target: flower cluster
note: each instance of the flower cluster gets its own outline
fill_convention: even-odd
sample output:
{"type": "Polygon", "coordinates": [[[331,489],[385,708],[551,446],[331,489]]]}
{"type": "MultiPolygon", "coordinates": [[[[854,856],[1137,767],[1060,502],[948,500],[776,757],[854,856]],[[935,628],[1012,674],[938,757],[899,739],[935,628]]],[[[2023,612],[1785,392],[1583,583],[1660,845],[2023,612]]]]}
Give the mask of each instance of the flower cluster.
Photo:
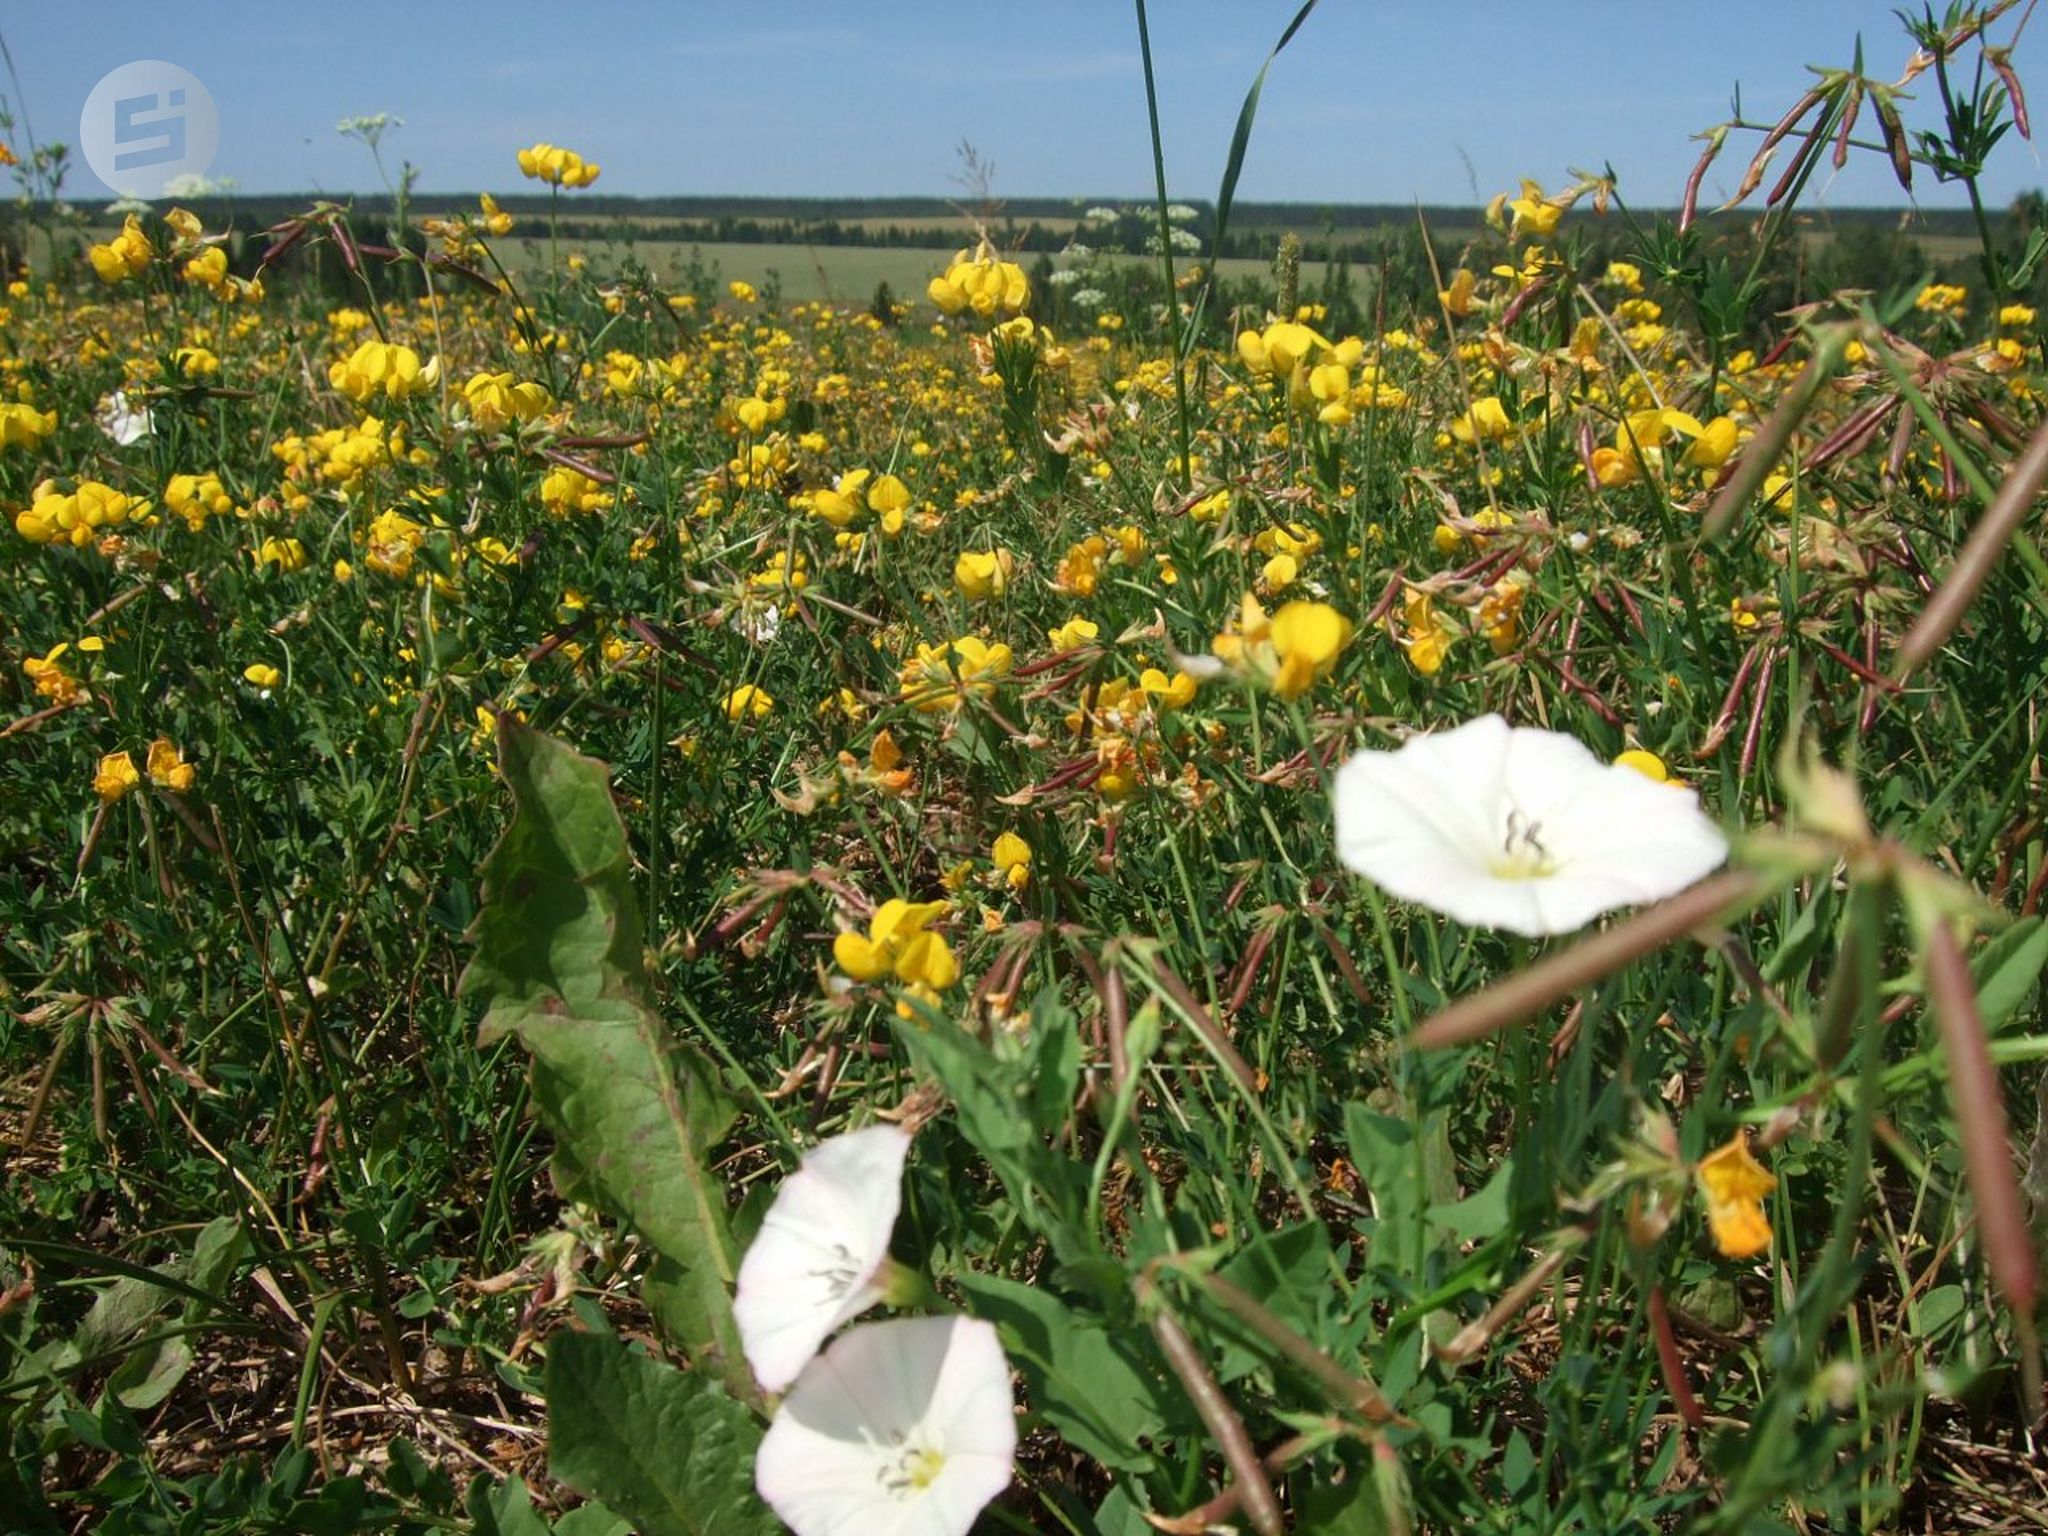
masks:
{"type": "Polygon", "coordinates": [[[577,152],[544,142],[517,151],[517,161],[522,175],[555,186],[570,188],[588,187],[599,177],[601,169],[596,162],[586,162],[577,152]]]}

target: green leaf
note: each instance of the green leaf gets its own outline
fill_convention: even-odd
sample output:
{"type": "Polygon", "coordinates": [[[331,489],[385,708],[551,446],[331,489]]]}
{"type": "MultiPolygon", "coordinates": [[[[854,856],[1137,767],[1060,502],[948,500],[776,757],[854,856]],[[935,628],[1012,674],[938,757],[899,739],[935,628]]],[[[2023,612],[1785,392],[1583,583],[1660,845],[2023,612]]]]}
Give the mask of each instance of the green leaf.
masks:
{"type": "Polygon", "coordinates": [[[1344,1118],[1348,1147],[1376,1214],[1368,1256],[1372,1266],[1399,1275],[1417,1274],[1424,1231],[1420,1214],[1427,1201],[1421,1157],[1412,1131],[1404,1121],[1372,1111],[1360,1102],[1345,1105],[1344,1118]]]}
{"type": "Polygon", "coordinates": [[[534,1102],[558,1141],[554,1173],[566,1197],[590,1202],[628,1223],[666,1260],[660,1316],[687,1350],[719,1373],[733,1392],[751,1401],[756,1391],[739,1345],[729,1296],[738,1258],[726,1216],[726,1193],[707,1155],[732,1124],[734,1112],[707,1057],[672,1034],[653,1006],[624,826],[609,793],[607,767],[504,715],[499,722],[499,761],[514,798],[514,818],[483,867],[483,906],[472,933],[478,948],[461,982],[462,994],[486,1000],[480,1044],[515,1035],[531,1055],[534,1102]]]}
{"type": "Polygon", "coordinates": [[[1275,59],[1288,45],[1316,7],[1320,0],[1304,0],[1261,66],[1242,103],[1233,134],[1218,192],[1216,224],[1206,276],[1183,346],[1183,358],[1191,357],[1215,282],[1215,267],[1221,252],[1266,77],[1275,59]]]}
{"type": "MultiPolygon", "coordinates": [[[[909,1021],[895,1018],[896,1032],[919,1069],[938,1080],[954,1103],[956,1125],[1003,1183],[1021,1218],[1050,1241],[1063,1262],[1076,1262],[1095,1252],[1082,1235],[1081,1214],[1086,1198],[1087,1166],[1048,1144],[1032,1109],[1072,1092],[1074,1055],[1063,1040],[1041,1038],[1036,1047],[1020,1055],[1011,1040],[1008,1055],[1001,1055],[945,1018],[933,1017],[909,1021]]],[[[1049,1031],[1072,1026],[1059,1012],[1045,1015],[1049,1031]]]]}
{"type": "Polygon", "coordinates": [[[81,1358],[88,1358],[111,1351],[135,1336],[157,1316],[171,1297],[167,1288],[125,1275],[99,1293],[74,1335],[73,1342],[81,1358]]]}
{"type": "Polygon", "coordinates": [[[470,1519],[475,1536],[549,1536],[548,1523],[532,1507],[529,1493],[523,1480],[515,1476],[494,1484],[481,1476],[472,1483],[465,1499],[465,1511],[470,1519]]]}
{"type": "Polygon", "coordinates": [[[593,1501],[585,1504],[563,1516],[555,1525],[555,1536],[632,1536],[632,1525],[601,1503],[593,1501]]]}
{"type": "MultiPolygon", "coordinates": [[[[1328,1292],[1332,1258],[1327,1228],[1321,1222],[1303,1222],[1251,1239],[1218,1270],[1219,1275],[1260,1302],[1268,1311],[1313,1342],[1321,1343],[1318,1315],[1320,1303],[1328,1292]]],[[[1215,1366],[1219,1379],[1228,1384],[1265,1365],[1272,1355],[1271,1345],[1231,1337],[1223,1342],[1215,1366]]]]}
{"type": "Polygon", "coordinates": [[[550,1340],[545,1376],[549,1424],[550,1474],[617,1512],[644,1536],[766,1536],[779,1526],[752,1490],[752,1469],[761,1431],[749,1411],[708,1377],[685,1373],[632,1350],[614,1337],[591,1333],[563,1331],[550,1340]]]}
{"type": "Polygon", "coordinates": [[[130,1353],[108,1380],[107,1390],[123,1407],[144,1413],[160,1405],[180,1383],[194,1362],[193,1352],[183,1337],[174,1336],[159,1339],[130,1353]]]}
{"type": "Polygon", "coordinates": [[[2044,969],[2048,969],[2048,923],[2036,916],[2018,921],[1992,939],[1976,957],[1972,969],[1977,988],[1979,1013],[1986,1033],[1994,1033],[2017,1012],[2033,992],[2044,969]]]}
{"type": "Polygon", "coordinates": [[[1047,1291],[991,1275],[961,1274],[957,1281],[972,1303],[975,1314],[995,1324],[1011,1362],[1025,1375],[1032,1404],[1076,1449],[1109,1467],[1145,1475],[1156,1468],[1155,1458],[1138,1444],[1141,1438],[1158,1438],[1167,1421],[1158,1380],[1131,1357],[1127,1340],[1090,1323],[1047,1291]]]}

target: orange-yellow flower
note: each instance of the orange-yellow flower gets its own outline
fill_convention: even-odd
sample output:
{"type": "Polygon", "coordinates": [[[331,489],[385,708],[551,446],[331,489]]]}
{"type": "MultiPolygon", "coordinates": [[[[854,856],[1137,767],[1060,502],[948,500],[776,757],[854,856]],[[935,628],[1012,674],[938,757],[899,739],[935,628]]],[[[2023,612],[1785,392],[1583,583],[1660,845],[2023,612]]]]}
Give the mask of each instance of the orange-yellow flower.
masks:
{"type": "Polygon", "coordinates": [[[1739,1131],[1730,1141],[1702,1159],[1694,1172],[1708,1207],[1708,1222],[1713,1239],[1723,1255],[1735,1259],[1749,1258],[1768,1250],[1772,1232],[1763,1207],[1763,1197],[1775,1187],[1775,1177],[1751,1154],[1746,1133],[1739,1131]]]}
{"type": "Polygon", "coordinates": [[[103,803],[110,805],[135,788],[142,780],[129,752],[123,751],[102,755],[93,782],[94,790],[103,803]]]}
{"type": "Polygon", "coordinates": [[[189,791],[196,779],[196,767],[185,760],[180,749],[168,738],[158,737],[149,746],[146,761],[146,771],[151,782],[163,788],[180,793],[189,791]]]}

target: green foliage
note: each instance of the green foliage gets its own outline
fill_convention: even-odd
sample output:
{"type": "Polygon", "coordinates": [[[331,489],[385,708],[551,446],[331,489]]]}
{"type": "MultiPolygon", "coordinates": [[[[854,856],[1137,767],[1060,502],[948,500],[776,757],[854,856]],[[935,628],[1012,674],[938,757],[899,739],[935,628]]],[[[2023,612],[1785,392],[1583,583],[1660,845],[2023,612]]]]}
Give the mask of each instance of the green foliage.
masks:
{"type": "Polygon", "coordinates": [[[692,1354],[705,1354],[737,1394],[753,1393],[733,1324],[729,1291],[737,1263],[722,1187],[709,1169],[709,1157],[735,1113],[710,1063],[696,1048],[675,1038],[654,1010],[623,826],[611,799],[605,766],[501,716],[499,761],[516,813],[483,870],[483,907],[475,928],[477,950],[461,989],[486,1003],[480,1043],[514,1035],[531,1055],[534,1104],[556,1134],[555,1177],[565,1194],[624,1218],[669,1262],[660,1282],[661,1317],[692,1354]]]}
{"type": "Polygon", "coordinates": [[[685,1373],[632,1350],[616,1338],[595,1332],[564,1332],[551,1342],[547,1371],[551,1475],[617,1509],[644,1536],[748,1536],[775,1531],[776,1523],[754,1494],[750,1467],[760,1432],[749,1411],[705,1375],[685,1373]]]}

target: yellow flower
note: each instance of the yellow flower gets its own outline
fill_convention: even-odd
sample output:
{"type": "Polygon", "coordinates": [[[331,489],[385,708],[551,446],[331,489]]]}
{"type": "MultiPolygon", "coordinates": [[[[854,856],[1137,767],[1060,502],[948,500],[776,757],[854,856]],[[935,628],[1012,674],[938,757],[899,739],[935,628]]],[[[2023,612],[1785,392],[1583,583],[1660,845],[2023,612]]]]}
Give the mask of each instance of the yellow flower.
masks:
{"type": "Polygon", "coordinates": [[[1404,599],[1403,626],[1405,633],[1400,642],[1411,663],[1422,676],[1432,677],[1440,671],[1447,657],[1453,636],[1450,630],[1435,616],[1432,596],[1424,590],[1410,589],[1404,599]]]}
{"type": "Polygon", "coordinates": [[[59,643],[43,657],[30,656],[23,661],[22,670],[32,681],[38,695],[50,700],[53,706],[62,708],[77,702],[85,696],[84,686],[68,672],[61,659],[72,647],[67,643],[59,643]]]}
{"type": "Polygon", "coordinates": [[[1283,381],[1290,378],[1297,367],[1319,351],[1327,350],[1330,345],[1317,331],[1295,321],[1277,321],[1260,331],[1248,330],[1239,334],[1236,345],[1240,358],[1252,369],[1283,381]]]}
{"type": "Polygon", "coordinates": [[[865,469],[855,469],[839,477],[833,486],[812,492],[810,500],[812,512],[836,528],[846,528],[860,516],[866,503],[861,493],[872,473],[865,469]]]}
{"type": "Polygon", "coordinates": [[[1739,430],[1735,420],[1724,415],[1716,417],[1704,425],[1685,452],[1683,461],[1690,466],[1706,470],[1718,469],[1730,456],[1739,443],[1739,430]]]}
{"type": "Polygon", "coordinates": [[[929,989],[931,995],[952,985],[960,975],[957,961],[940,936],[930,932],[926,925],[950,911],[949,902],[912,903],[893,897],[876,910],[865,935],[849,930],[836,935],[832,951],[839,967],[857,981],[872,982],[892,977],[915,989],[929,989]]]}
{"type": "Polygon", "coordinates": [[[101,281],[112,284],[140,274],[146,270],[155,253],[137,215],[131,213],[126,217],[122,232],[107,244],[92,246],[88,253],[90,262],[101,281]]]}
{"type": "Polygon", "coordinates": [[[596,181],[602,170],[595,162],[586,162],[576,152],[543,142],[517,152],[517,160],[523,176],[549,184],[573,189],[587,186],[596,181]]]}
{"type": "Polygon", "coordinates": [[[1048,638],[1055,651],[1064,651],[1076,649],[1095,640],[1099,633],[1099,627],[1093,622],[1084,618],[1074,617],[1055,629],[1048,631],[1048,638]]]}
{"type": "Polygon", "coordinates": [[[366,562],[373,571],[393,579],[403,580],[410,576],[415,554],[426,533],[423,525],[393,509],[387,509],[373,520],[367,535],[366,562]]]}
{"type": "Polygon", "coordinates": [[[304,568],[308,562],[308,555],[301,540],[294,538],[280,538],[273,536],[264,538],[255,555],[258,566],[273,565],[282,573],[296,572],[304,568]]]}
{"type": "Polygon", "coordinates": [[[1451,423],[1451,434],[1461,442],[1472,442],[1480,437],[1494,442],[1510,436],[1513,428],[1502,401],[1496,396],[1487,396],[1474,401],[1470,409],[1451,423]]]}
{"type": "Polygon", "coordinates": [[[174,350],[172,361],[173,368],[179,377],[193,381],[204,379],[217,374],[220,368],[219,358],[207,348],[195,346],[180,346],[174,350]]]}
{"type": "Polygon", "coordinates": [[[136,787],[142,779],[129,753],[124,751],[102,755],[93,782],[94,790],[102,802],[110,805],[136,787]]]}
{"type": "Polygon", "coordinates": [[[540,498],[544,507],[555,517],[565,517],[575,513],[597,513],[613,505],[613,497],[604,491],[596,481],[576,470],[563,466],[554,467],[543,479],[540,488],[540,498]]]}
{"type": "Polygon", "coordinates": [[[894,474],[884,473],[868,487],[867,498],[868,508],[877,516],[882,532],[892,536],[900,532],[912,500],[908,487],[894,474]]]}
{"type": "Polygon", "coordinates": [[[0,449],[11,447],[35,447],[55,431],[57,420],[55,412],[38,412],[30,405],[12,402],[0,403],[0,449]]]}
{"type": "Polygon", "coordinates": [[[330,384],[346,397],[363,404],[380,395],[393,401],[402,400],[431,388],[437,375],[437,363],[422,367],[418,354],[410,347],[376,340],[364,341],[345,361],[332,364],[329,371],[330,384]]]}
{"type": "Polygon", "coordinates": [[[986,697],[994,692],[994,679],[1009,674],[1014,656],[1008,644],[990,644],[974,636],[968,636],[934,645],[918,644],[915,656],[902,665],[899,675],[901,699],[919,712],[929,713],[960,708],[972,694],[986,697]]]}
{"type": "Polygon", "coordinates": [[[545,414],[554,404],[546,389],[535,381],[519,381],[511,372],[496,373],[478,372],[463,385],[462,395],[470,419],[481,432],[498,432],[510,424],[530,422],[545,414]]]}
{"type": "Polygon", "coordinates": [[[152,743],[147,752],[146,770],[151,782],[163,788],[181,793],[188,791],[196,780],[195,766],[186,762],[179,748],[166,737],[158,737],[152,743]]]}
{"type": "Polygon", "coordinates": [[[1461,267],[1455,270],[1450,288],[1438,292],[1439,301],[1449,314],[1458,318],[1469,316],[1473,311],[1477,276],[1469,269],[1461,267]]]}
{"type": "Polygon", "coordinates": [[[972,255],[964,249],[958,253],[943,276],[932,279],[927,288],[928,297],[947,315],[969,311],[982,318],[992,317],[1000,313],[1019,314],[1029,303],[1029,282],[1022,268],[1013,263],[998,261],[988,241],[983,241],[972,255]]]}
{"type": "Polygon", "coordinates": [[[189,531],[196,533],[202,531],[209,517],[226,515],[234,511],[234,504],[216,474],[176,474],[171,477],[164,496],[165,505],[184,521],[189,531]]]}
{"type": "Polygon", "coordinates": [[[282,681],[282,674],[275,667],[262,663],[254,663],[244,668],[242,676],[244,680],[259,690],[266,693],[280,685],[282,681]]]}
{"type": "Polygon", "coordinates": [[[1644,749],[1637,748],[1624,751],[1613,760],[1618,765],[1629,767],[1658,783],[1670,783],[1670,773],[1662,759],[1655,754],[1644,749]]]}
{"type": "Polygon", "coordinates": [[[1568,194],[1563,200],[1546,199],[1540,184],[1532,180],[1523,179],[1521,197],[1507,200],[1505,206],[1510,217],[1510,239],[1528,238],[1544,241],[1554,234],[1563,215],[1573,198],[1568,194]]]}
{"type": "Polygon", "coordinates": [[[955,585],[962,595],[972,601],[1002,595],[1006,589],[1014,569],[1014,558],[1007,549],[988,552],[964,551],[956,561],[954,572],[955,585]]]}
{"type": "Polygon", "coordinates": [[[1012,890],[1020,890],[1029,882],[1032,851],[1028,843],[1016,833],[1005,831],[994,840],[991,857],[997,871],[1012,890]]]}
{"type": "Polygon", "coordinates": [[[1216,636],[1212,646],[1216,656],[1242,674],[1265,683],[1284,699],[1297,698],[1333,670],[1337,657],[1354,633],[1350,621],[1325,603],[1302,601],[1288,602],[1269,618],[1253,594],[1245,594],[1235,628],[1216,636]]]}
{"type": "Polygon", "coordinates": [[[99,481],[81,480],[70,494],[58,492],[56,481],[47,480],[36,486],[31,506],[16,515],[15,527],[21,536],[35,543],[68,543],[81,549],[98,541],[103,532],[143,518],[152,510],[150,504],[116,491],[99,481]]]}
{"type": "Polygon", "coordinates": [[[1709,1227],[1717,1247],[1724,1256],[1739,1259],[1752,1257],[1769,1249],[1772,1233],[1763,1206],[1763,1197],[1775,1187],[1775,1178],[1750,1152],[1746,1133],[1740,1131],[1727,1143],[1702,1159],[1694,1172],[1707,1203],[1709,1227]]]}
{"type": "Polygon", "coordinates": [[[1915,298],[1915,308],[1925,312],[1952,315],[1959,314],[1967,302],[1967,290],[1961,286],[1938,283],[1933,283],[1925,286],[1915,298]]]}
{"type": "Polygon", "coordinates": [[[743,684],[729,693],[723,701],[722,708],[728,720],[737,723],[749,718],[757,719],[767,716],[773,708],[775,700],[766,691],[752,684],[743,684]]]}

